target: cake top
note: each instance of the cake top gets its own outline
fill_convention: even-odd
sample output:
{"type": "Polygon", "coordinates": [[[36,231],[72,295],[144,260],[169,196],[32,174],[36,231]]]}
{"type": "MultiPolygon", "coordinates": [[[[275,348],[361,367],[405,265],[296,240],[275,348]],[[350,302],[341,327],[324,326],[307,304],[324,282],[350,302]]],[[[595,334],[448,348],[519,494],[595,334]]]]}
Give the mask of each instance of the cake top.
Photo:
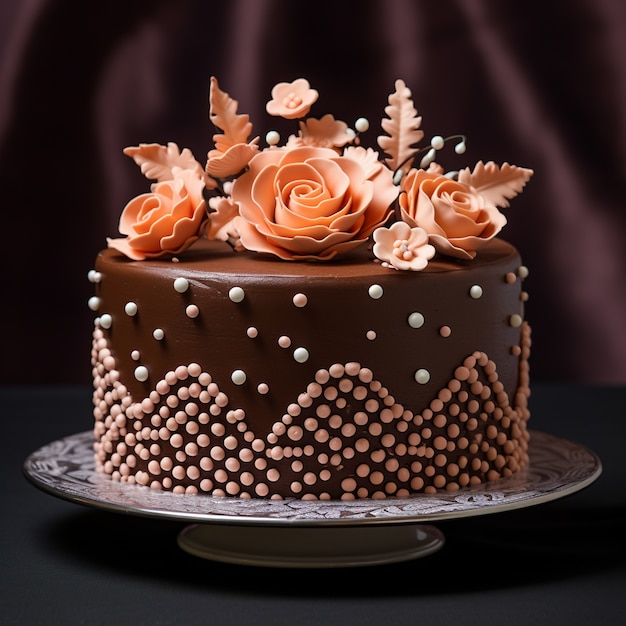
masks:
{"type": "Polygon", "coordinates": [[[436,159],[439,152],[451,142],[459,155],[465,152],[465,136],[433,136],[428,145],[420,146],[425,134],[410,89],[399,79],[384,111],[376,148],[361,146],[360,134],[369,129],[369,121],[359,117],[352,128],[329,113],[318,118],[306,117],[320,96],[304,77],[275,85],[266,106],[267,114],[297,121],[298,130],[281,145],[279,133],[270,130],[265,136],[265,147],[261,147],[248,115],[238,113],[238,102],[221,90],[216,77],[210,78],[209,119],[217,130],[204,167],[187,148],[180,150],[177,144],[142,144],[124,149],[152,182],[150,191],[131,199],[122,212],[118,228],[123,238],[107,239],[108,245],[134,260],[178,256],[201,238],[227,240],[235,252],[248,250],[290,261],[327,261],[361,246],[371,246],[373,260],[391,269],[420,271],[437,255],[471,261],[483,245],[497,235],[507,222],[502,210],[520,193],[534,172],[528,168],[482,161],[455,172],[446,172],[436,159]]]}

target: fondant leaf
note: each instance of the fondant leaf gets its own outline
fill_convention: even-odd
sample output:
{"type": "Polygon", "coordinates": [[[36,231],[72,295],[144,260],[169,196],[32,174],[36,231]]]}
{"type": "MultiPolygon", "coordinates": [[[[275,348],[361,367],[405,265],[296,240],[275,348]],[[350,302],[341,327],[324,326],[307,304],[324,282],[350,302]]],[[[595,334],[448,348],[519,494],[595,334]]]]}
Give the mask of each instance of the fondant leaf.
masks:
{"type": "Polygon", "coordinates": [[[209,101],[210,105],[209,116],[212,123],[223,132],[214,135],[215,149],[221,152],[225,152],[231,147],[237,144],[247,144],[249,135],[252,131],[252,125],[247,114],[237,114],[238,102],[234,100],[226,93],[221,90],[215,77],[211,77],[209,101]]]}
{"type": "Polygon", "coordinates": [[[422,120],[414,106],[410,90],[400,78],[395,83],[395,92],[389,96],[385,113],[389,116],[381,121],[381,126],[388,135],[382,135],[377,138],[378,144],[387,155],[386,162],[391,169],[395,170],[400,167],[407,172],[411,165],[411,158],[416,151],[415,146],[423,137],[424,133],[419,129],[422,120]]]}
{"type": "Polygon", "coordinates": [[[501,167],[492,161],[485,163],[479,161],[472,170],[465,168],[459,171],[458,180],[473,187],[489,202],[495,206],[505,208],[509,206],[509,200],[517,196],[534,173],[532,169],[524,168],[505,163],[501,167]]]}
{"type": "Polygon", "coordinates": [[[140,166],[142,172],[148,179],[160,182],[173,179],[172,169],[176,167],[197,172],[201,178],[205,178],[202,166],[198,163],[190,150],[186,147],[181,151],[176,143],[170,142],[165,146],[158,144],[139,144],[139,146],[127,147],[122,151],[129,156],[140,166]]]}

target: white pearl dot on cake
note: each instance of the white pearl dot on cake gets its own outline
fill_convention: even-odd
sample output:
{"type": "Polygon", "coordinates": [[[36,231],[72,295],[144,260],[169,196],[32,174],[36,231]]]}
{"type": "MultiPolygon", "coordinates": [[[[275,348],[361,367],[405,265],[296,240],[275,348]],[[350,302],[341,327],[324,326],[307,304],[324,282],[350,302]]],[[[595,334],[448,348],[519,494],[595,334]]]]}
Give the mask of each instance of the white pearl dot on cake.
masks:
{"type": "Polygon", "coordinates": [[[185,312],[188,317],[193,319],[198,317],[200,311],[196,304],[191,304],[186,307],[186,308],[185,312]]]}
{"type": "Polygon", "coordinates": [[[427,383],[430,379],[430,373],[427,369],[421,368],[415,372],[415,379],[417,383],[423,384],[427,383]]]}
{"type": "Polygon", "coordinates": [[[235,303],[238,303],[244,300],[245,296],[244,290],[240,287],[234,287],[229,290],[228,296],[230,300],[235,303]]]}
{"type": "Polygon", "coordinates": [[[112,316],[109,314],[104,314],[100,316],[99,321],[101,327],[107,329],[109,329],[112,325],[112,316]]]}
{"type": "Polygon", "coordinates": [[[309,353],[307,349],[303,347],[299,347],[294,350],[293,356],[295,361],[299,363],[303,363],[307,361],[309,357],[309,353]]]}
{"type": "Polygon", "coordinates": [[[148,379],[149,375],[148,368],[142,365],[136,368],[134,372],[135,378],[140,382],[144,382],[148,379]]]}
{"type": "Polygon", "coordinates": [[[91,269],[88,273],[88,280],[93,283],[97,283],[101,282],[101,273],[95,270],[96,269],[91,269]]]}
{"type": "Polygon", "coordinates": [[[160,328],[156,328],[153,332],[153,338],[159,341],[163,340],[165,336],[164,330],[160,328]]]}
{"type": "Polygon", "coordinates": [[[518,314],[514,314],[510,316],[509,321],[510,326],[515,327],[520,327],[522,323],[522,317],[518,314]]]}
{"type": "Polygon", "coordinates": [[[291,339],[287,336],[280,336],[278,340],[278,345],[282,348],[287,348],[291,346],[291,339]]]}
{"type": "Polygon", "coordinates": [[[125,313],[129,316],[134,316],[136,315],[138,311],[138,307],[136,303],[131,301],[130,301],[125,305],[124,309],[125,313]]]}
{"type": "Polygon", "coordinates": [[[258,335],[258,329],[252,326],[247,329],[246,333],[249,338],[256,338],[258,335]]]}
{"type": "Polygon", "coordinates": [[[478,299],[482,297],[483,293],[483,288],[478,285],[473,285],[472,287],[471,285],[469,292],[470,296],[474,299],[478,299]]]}
{"type": "Polygon", "coordinates": [[[422,327],[425,321],[424,315],[418,312],[414,312],[409,315],[408,320],[408,324],[413,328],[418,328],[422,327]]]}
{"type": "Polygon", "coordinates": [[[367,339],[371,341],[372,340],[376,339],[377,335],[375,331],[373,330],[368,330],[366,334],[367,339]]]}
{"type": "Polygon", "coordinates": [[[174,280],[173,286],[175,290],[180,293],[186,292],[189,288],[189,283],[187,279],[183,277],[179,277],[174,280]]]}
{"type": "Polygon", "coordinates": [[[89,309],[93,311],[97,311],[100,306],[101,302],[100,298],[96,296],[91,296],[88,301],[88,305],[89,309]]]}
{"type": "Polygon", "coordinates": [[[379,299],[382,297],[383,293],[383,289],[379,284],[374,284],[369,287],[368,291],[369,295],[372,299],[379,299]]]}
{"type": "Polygon", "coordinates": [[[260,383],[257,387],[257,392],[262,395],[266,395],[269,391],[269,386],[265,383],[260,383]]]}
{"type": "Polygon", "coordinates": [[[294,295],[293,299],[293,303],[296,307],[301,308],[307,305],[308,299],[306,295],[302,293],[298,293],[294,295]]]}
{"type": "Polygon", "coordinates": [[[523,279],[527,278],[529,274],[529,268],[523,265],[518,268],[518,275],[523,279]]]}
{"type": "Polygon", "coordinates": [[[131,359],[135,360],[133,361],[138,361],[140,358],[140,353],[138,350],[134,350],[132,351],[131,352],[131,359]]]}
{"type": "Polygon", "coordinates": [[[231,375],[231,379],[235,385],[241,385],[245,383],[247,378],[245,372],[242,370],[238,369],[233,371],[231,375]]]}

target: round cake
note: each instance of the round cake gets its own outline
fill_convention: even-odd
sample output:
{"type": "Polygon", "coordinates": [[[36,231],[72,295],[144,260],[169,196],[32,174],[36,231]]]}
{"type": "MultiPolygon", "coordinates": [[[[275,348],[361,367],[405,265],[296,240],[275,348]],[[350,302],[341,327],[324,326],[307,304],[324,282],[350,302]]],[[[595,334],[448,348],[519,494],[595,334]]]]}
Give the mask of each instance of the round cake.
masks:
{"type": "MultiPolygon", "coordinates": [[[[217,171],[235,158],[209,152],[207,166],[200,172],[190,155],[172,146],[142,145],[127,152],[156,180],[151,193],[130,202],[122,216],[119,229],[127,238],[114,240],[98,256],[90,276],[95,292],[89,306],[97,313],[93,332],[94,436],[96,468],[114,479],[181,493],[252,498],[350,499],[380,498],[458,489],[512,475],[527,464],[530,328],[524,317],[526,270],[516,249],[496,235],[503,223],[493,201],[496,195],[504,206],[530,175],[527,169],[486,164],[451,178],[434,169],[390,167],[388,181],[377,167],[379,154],[351,145],[352,152],[296,142],[284,149],[272,145],[260,152],[255,142],[230,142],[239,155],[247,150],[245,166],[229,165],[239,173],[228,185],[216,185],[217,171]],[[437,210],[423,211],[426,193],[433,208],[441,208],[441,197],[475,227],[469,234],[460,233],[444,209],[436,227],[428,226],[437,210]],[[478,197],[478,209],[466,206],[471,193],[478,197]],[[328,205],[340,194],[340,210],[328,205]],[[342,172],[325,179],[337,164],[342,172]],[[450,191],[432,191],[437,187],[456,186],[450,191]]],[[[232,128],[222,120],[231,101],[212,81],[213,122],[232,128]]],[[[442,148],[438,136],[431,141],[433,151],[442,148]]],[[[396,97],[406,92],[397,84],[396,97]]]]}

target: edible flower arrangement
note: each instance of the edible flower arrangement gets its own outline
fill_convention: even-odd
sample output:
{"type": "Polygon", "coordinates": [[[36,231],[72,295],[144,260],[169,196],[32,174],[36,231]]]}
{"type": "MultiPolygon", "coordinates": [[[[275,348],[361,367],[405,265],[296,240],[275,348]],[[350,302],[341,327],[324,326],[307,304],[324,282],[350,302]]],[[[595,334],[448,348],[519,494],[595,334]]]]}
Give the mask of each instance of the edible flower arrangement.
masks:
{"type": "Polygon", "coordinates": [[[281,144],[278,132],[268,131],[263,149],[247,115],[238,113],[238,102],[221,90],[215,77],[210,78],[209,118],[217,130],[204,167],[187,148],[180,150],[177,144],[142,144],[124,149],[152,182],[150,191],[131,199],[122,212],[118,228],[123,238],[107,239],[108,245],[134,260],[178,255],[202,238],[225,240],[237,251],[247,250],[273,255],[287,261],[327,261],[369,244],[376,260],[391,269],[421,271],[436,254],[470,261],[484,244],[498,234],[507,221],[501,210],[521,191],[534,172],[514,165],[477,162],[474,167],[447,173],[436,161],[437,152],[454,139],[457,154],[465,152],[465,138],[433,136],[428,146],[418,147],[424,136],[411,92],[402,80],[397,80],[381,122],[382,134],[377,137],[378,150],[360,145],[360,134],[370,128],[367,119],[359,118],[352,128],[329,113],[318,119],[306,116],[320,95],[304,78],[275,85],[266,108],[267,114],[298,121],[298,131],[281,144]]]}

